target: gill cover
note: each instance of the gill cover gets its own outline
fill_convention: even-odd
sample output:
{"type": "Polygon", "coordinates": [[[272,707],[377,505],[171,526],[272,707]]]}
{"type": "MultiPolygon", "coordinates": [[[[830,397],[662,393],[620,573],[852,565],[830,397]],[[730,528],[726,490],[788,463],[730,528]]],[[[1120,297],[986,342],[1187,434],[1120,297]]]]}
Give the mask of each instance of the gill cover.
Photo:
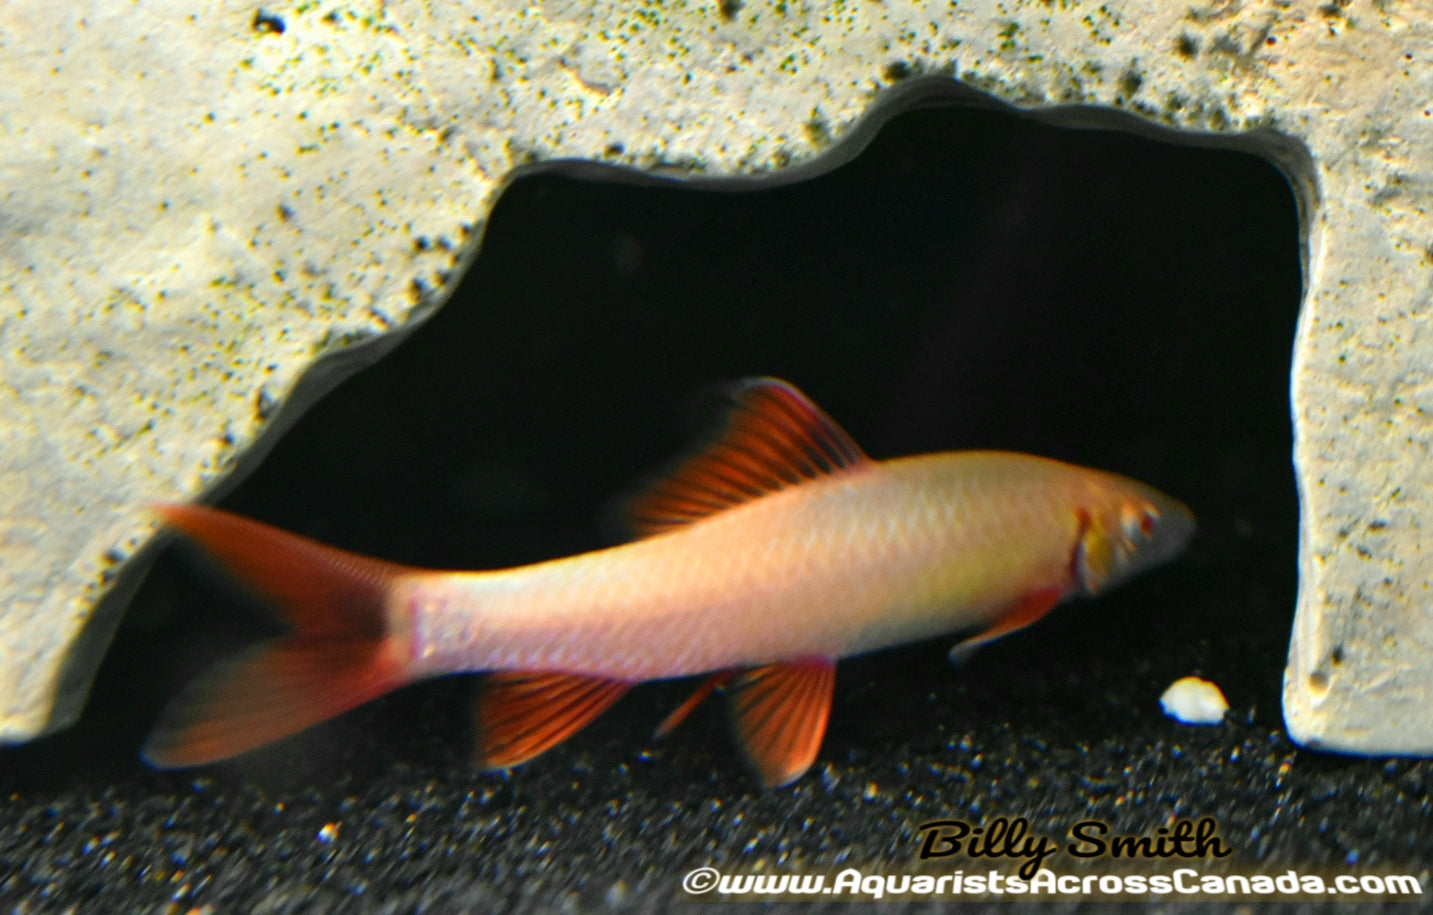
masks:
{"type": "Polygon", "coordinates": [[[1086,594],[1094,595],[1139,570],[1164,562],[1178,552],[1193,533],[1194,517],[1183,505],[1165,497],[1166,505],[1160,506],[1154,499],[1133,496],[1121,500],[1104,513],[1078,510],[1080,534],[1072,557],[1071,569],[1074,579],[1086,594]]]}

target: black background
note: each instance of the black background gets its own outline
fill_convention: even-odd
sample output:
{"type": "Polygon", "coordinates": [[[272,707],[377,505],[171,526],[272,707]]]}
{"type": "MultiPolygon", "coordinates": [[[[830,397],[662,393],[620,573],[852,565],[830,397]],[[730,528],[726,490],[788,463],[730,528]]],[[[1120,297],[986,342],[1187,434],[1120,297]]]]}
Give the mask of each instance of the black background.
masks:
{"type": "MultiPolygon", "coordinates": [[[[529,562],[603,545],[603,506],[686,442],[695,392],[741,375],[778,374],[806,390],[875,457],[979,446],[1036,452],[1133,475],[1187,501],[1200,519],[1200,533],[1182,560],[1097,601],[1072,603],[953,670],[942,641],[842,662],[829,732],[815,768],[791,788],[764,792],[742,766],[713,702],[662,743],[649,734],[690,685],[643,686],[570,743],[504,776],[471,770],[468,678],[414,686],[296,737],[221,765],[165,774],[147,769],[136,752],[163,703],[203,667],[274,627],[188,551],[165,552],[119,630],[82,721],[70,731],[0,754],[0,901],[290,911],[479,909],[486,905],[643,905],[681,898],[677,878],[691,867],[833,874],[842,867],[983,872],[989,862],[915,862],[921,821],[1028,816],[1034,830],[1058,837],[1078,820],[1101,819],[1119,832],[1150,833],[1180,817],[1215,817],[1237,872],[1411,872],[1429,881],[1429,762],[1324,756],[1295,749],[1281,729],[1280,685],[1296,591],[1297,508],[1287,382],[1300,287],[1296,205],[1281,174],[1253,156],[1170,145],[1112,132],[1062,130],[999,111],[947,107],[894,117],[857,159],[809,181],[742,191],[592,180],[549,169],[516,180],[493,211],[481,254],[449,304],[376,367],[350,380],[305,415],[223,506],[349,549],[424,566],[482,569],[529,562]],[[1224,725],[1190,728],[1163,716],[1157,698],[1173,680],[1192,673],[1217,681],[1233,706],[1224,725]]],[[[1060,854],[1047,865],[1071,873],[1080,862],[1060,854]]]]}

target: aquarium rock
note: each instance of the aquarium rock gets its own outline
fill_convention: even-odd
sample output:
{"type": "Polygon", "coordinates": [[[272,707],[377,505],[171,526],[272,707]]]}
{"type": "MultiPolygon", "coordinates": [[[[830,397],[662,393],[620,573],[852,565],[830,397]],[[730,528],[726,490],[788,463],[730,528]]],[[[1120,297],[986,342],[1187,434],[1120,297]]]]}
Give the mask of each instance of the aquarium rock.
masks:
{"type": "Polygon", "coordinates": [[[1307,284],[1294,366],[1295,450],[1302,496],[1299,614],[1286,677],[1289,732],[1310,745],[1366,752],[1433,752],[1433,613],[1429,612],[1433,559],[1422,547],[1421,522],[1433,516],[1433,335],[1424,332],[1433,293],[1433,12],[1421,4],[1193,3],[970,2],[605,4],[391,0],[191,3],[101,1],[81,6],[17,0],[0,8],[5,59],[0,291],[0,741],[21,741],[73,721],[157,526],[147,501],[199,497],[252,463],[301,407],[438,306],[466,261],[502,184],[522,165],[560,159],[600,161],[667,175],[798,174],[828,150],[854,149],[863,113],[952,80],[1059,123],[1120,127],[1261,152],[1285,169],[1302,205],[1307,284]]]}

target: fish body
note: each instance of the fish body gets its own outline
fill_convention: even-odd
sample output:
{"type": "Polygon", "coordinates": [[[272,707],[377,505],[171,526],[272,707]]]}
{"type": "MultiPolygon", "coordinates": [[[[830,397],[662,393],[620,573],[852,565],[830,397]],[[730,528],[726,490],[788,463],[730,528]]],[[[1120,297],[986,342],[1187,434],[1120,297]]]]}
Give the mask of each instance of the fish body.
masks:
{"type": "Polygon", "coordinates": [[[553,670],[631,680],[681,677],[734,667],[754,667],[804,655],[839,658],[989,624],[1031,591],[1070,594],[1084,590],[1070,559],[1080,535],[1080,512],[1099,512],[1112,497],[1155,498],[1131,481],[1037,457],[997,452],[960,452],[869,463],[851,471],[791,487],[675,530],[613,548],[510,570],[470,573],[415,573],[395,583],[391,610],[412,626],[412,663],[428,674],[493,670],[553,670]]]}
{"type": "Polygon", "coordinates": [[[167,712],[145,752],[158,765],[188,765],[228,756],[307,726],[408,682],[459,672],[490,672],[478,713],[479,760],[492,769],[519,763],[570,736],[640,681],[707,674],[708,681],[661,728],[668,731],[713,687],[730,692],[738,740],[765,782],[784,785],[810,767],[824,733],[836,659],[954,632],[974,632],[959,650],[1028,625],[1066,597],[1096,593],[1179,552],[1193,531],[1193,518],[1181,503],[1134,480],[1041,457],[1001,452],[954,452],[873,462],[801,392],[775,379],[756,379],[734,389],[732,406],[717,436],[630,506],[636,540],[611,548],[503,571],[453,572],[413,569],[357,557],[213,509],[165,505],[160,513],[277,603],[296,633],[256,650],[192,685],[167,712]]]}

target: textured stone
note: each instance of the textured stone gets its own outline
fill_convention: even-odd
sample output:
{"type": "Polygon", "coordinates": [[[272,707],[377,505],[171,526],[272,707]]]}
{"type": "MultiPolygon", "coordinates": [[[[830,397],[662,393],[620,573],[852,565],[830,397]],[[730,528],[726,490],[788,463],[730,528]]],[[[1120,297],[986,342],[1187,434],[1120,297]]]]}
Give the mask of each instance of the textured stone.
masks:
{"type": "Polygon", "coordinates": [[[878,101],[926,91],[951,78],[1057,121],[1184,131],[1189,140],[1263,151],[1289,173],[1304,212],[1308,286],[1295,357],[1296,454],[1302,490],[1300,600],[1285,693],[1290,733],[1313,744],[1370,751],[1433,751],[1433,624],[1420,526],[1430,504],[1428,335],[1420,333],[1433,275],[1429,150],[1433,148],[1433,14],[1418,4],[1081,2],[587,3],[286,2],[270,5],[100,1],[79,12],[40,0],[17,0],[0,7],[4,170],[0,170],[0,435],[0,739],[20,740],[71,721],[155,523],[142,509],[148,498],[189,498],[218,486],[331,380],[377,353],[440,301],[448,278],[471,255],[491,202],[516,166],[561,158],[608,161],[660,173],[765,174],[858,145],[857,120],[878,101]]]}

